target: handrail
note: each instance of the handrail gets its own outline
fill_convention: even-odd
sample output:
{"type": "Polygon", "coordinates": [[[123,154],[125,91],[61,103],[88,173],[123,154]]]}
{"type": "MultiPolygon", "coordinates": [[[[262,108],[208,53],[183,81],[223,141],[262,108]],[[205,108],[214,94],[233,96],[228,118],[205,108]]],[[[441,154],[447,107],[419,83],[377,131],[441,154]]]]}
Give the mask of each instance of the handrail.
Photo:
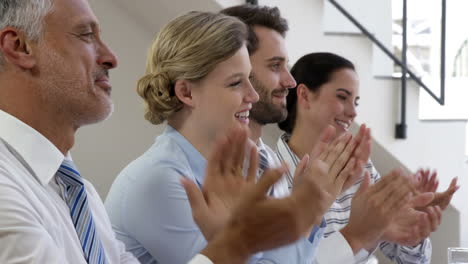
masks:
{"type": "Polygon", "coordinates": [[[258,5],[258,0],[246,0],[246,2],[247,4],[258,5]]]}
{"type": "MultiPolygon", "coordinates": [[[[402,67],[401,89],[401,109],[400,114],[401,116],[400,123],[397,123],[395,129],[395,138],[403,139],[407,137],[406,113],[407,99],[406,101],[407,89],[407,78],[406,78],[408,70],[407,67],[402,67]]],[[[403,30],[402,31],[402,64],[406,66],[408,65],[407,62],[407,0],[403,0],[403,7],[402,26],[403,30]]]]}
{"type": "MultiPolygon", "coordinates": [[[[361,30],[361,32],[365,35],[386,54],[391,59],[400,67],[407,70],[408,75],[419,85],[428,92],[430,96],[440,104],[444,105],[444,101],[445,99],[442,92],[441,93],[441,98],[437,97],[421,80],[418,76],[414,73],[405,65],[390,51],[371,33],[361,24],[348,12],[339,4],[334,0],[328,0],[332,4],[347,18],[357,27],[361,30]]],[[[443,90],[445,85],[441,86],[441,91],[443,90]]],[[[443,25],[446,25],[443,18],[443,25]]],[[[445,3],[447,0],[441,0],[445,3]]],[[[442,64],[445,64],[445,61],[442,61],[442,64]]],[[[443,28],[444,33],[445,35],[445,28],[443,28]]],[[[442,9],[445,10],[445,8],[442,9]]]]}
{"type": "Polygon", "coordinates": [[[441,37],[441,62],[440,81],[441,79],[440,88],[440,97],[436,96],[423,82],[420,78],[407,67],[406,57],[407,45],[406,36],[407,24],[407,0],[403,0],[403,47],[402,51],[403,55],[403,61],[401,61],[390,51],[370,32],[342,6],[335,0],[329,0],[330,3],[339,11],[379,48],[397,65],[402,68],[402,100],[401,123],[396,125],[396,138],[406,138],[406,81],[407,75],[426,91],[433,99],[441,105],[445,105],[445,64],[446,20],[446,0],[442,0],[441,37]]]}

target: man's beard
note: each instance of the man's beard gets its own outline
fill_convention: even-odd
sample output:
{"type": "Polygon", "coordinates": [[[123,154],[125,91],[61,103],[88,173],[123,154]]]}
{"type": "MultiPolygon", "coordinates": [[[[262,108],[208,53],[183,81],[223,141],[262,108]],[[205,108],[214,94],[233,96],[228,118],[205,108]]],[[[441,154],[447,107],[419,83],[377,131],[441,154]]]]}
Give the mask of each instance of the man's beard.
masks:
{"type": "MultiPolygon", "coordinates": [[[[259,101],[253,104],[250,113],[250,118],[261,125],[283,122],[287,117],[288,112],[286,106],[287,105],[275,105],[271,99],[274,93],[284,93],[285,91],[282,89],[276,89],[270,93],[266,87],[258,80],[255,78],[251,78],[251,82],[254,88],[259,95],[259,101]]],[[[287,93],[287,88],[284,88],[287,93]]]]}

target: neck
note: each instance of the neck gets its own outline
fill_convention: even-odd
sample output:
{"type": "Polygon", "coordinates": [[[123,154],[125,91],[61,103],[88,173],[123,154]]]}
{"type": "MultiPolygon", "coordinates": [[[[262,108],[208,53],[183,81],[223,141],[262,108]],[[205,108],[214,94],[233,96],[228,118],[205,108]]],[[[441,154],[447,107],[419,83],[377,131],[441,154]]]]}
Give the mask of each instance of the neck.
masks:
{"type": "Polygon", "coordinates": [[[178,131],[182,135],[198,150],[205,159],[209,158],[211,153],[214,146],[215,139],[218,135],[208,133],[200,130],[201,124],[195,120],[191,120],[194,118],[189,118],[189,113],[184,109],[183,109],[176,113],[168,120],[168,124],[178,131]]]}
{"type": "Polygon", "coordinates": [[[23,79],[14,77],[8,78],[2,77],[0,80],[1,87],[0,92],[0,109],[20,120],[44,136],[53,144],[65,155],[67,154],[74,144],[74,136],[77,129],[71,123],[65,116],[65,112],[60,109],[56,109],[52,106],[43,100],[38,88],[30,82],[20,81],[23,79]]]}
{"type": "Polygon", "coordinates": [[[250,137],[256,144],[262,135],[262,131],[263,125],[260,124],[252,119],[250,119],[249,125],[250,133],[250,137]]]}
{"type": "Polygon", "coordinates": [[[291,136],[289,140],[288,145],[293,152],[301,159],[304,155],[312,153],[320,138],[321,130],[316,128],[317,127],[312,126],[306,122],[300,122],[296,122],[296,123],[291,136]]]}

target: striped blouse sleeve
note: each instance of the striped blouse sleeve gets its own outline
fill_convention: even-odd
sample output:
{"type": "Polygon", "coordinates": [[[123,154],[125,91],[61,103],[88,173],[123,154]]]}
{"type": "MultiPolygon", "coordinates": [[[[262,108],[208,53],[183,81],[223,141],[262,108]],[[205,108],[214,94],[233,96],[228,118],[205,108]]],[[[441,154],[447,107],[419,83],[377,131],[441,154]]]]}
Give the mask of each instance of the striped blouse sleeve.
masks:
{"type": "Polygon", "coordinates": [[[409,264],[430,264],[431,257],[432,251],[431,239],[427,238],[418,245],[414,247],[410,247],[402,246],[396,244],[384,242],[380,244],[380,248],[383,254],[388,258],[396,263],[409,264]]]}
{"type": "MultiPolygon", "coordinates": [[[[396,263],[407,264],[429,264],[431,259],[432,249],[431,239],[427,238],[420,243],[420,244],[413,247],[402,246],[397,244],[386,242],[382,242],[379,246],[381,251],[385,256],[391,260],[396,263]]],[[[371,181],[376,182],[380,180],[381,176],[373,165],[371,161],[365,167],[371,171],[371,181]]]]}

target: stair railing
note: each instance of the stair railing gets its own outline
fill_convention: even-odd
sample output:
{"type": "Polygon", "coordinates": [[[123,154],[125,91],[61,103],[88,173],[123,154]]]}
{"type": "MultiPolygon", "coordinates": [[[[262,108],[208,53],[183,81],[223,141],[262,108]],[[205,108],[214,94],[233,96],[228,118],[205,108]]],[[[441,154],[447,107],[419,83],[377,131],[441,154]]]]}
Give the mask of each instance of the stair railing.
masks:
{"type": "Polygon", "coordinates": [[[413,72],[408,68],[407,59],[407,0],[403,0],[403,17],[402,22],[403,26],[402,39],[402,60],[398,59],[393,53],[355,18],[341,5],[335,0],[328,0],[334,7],[352,23],[383,52],[397,65],[402,68],[402,73],[401,84],[402,88],[401,99],[400,123],[396,124],[395,133],[395,137],[399,139],[405,139],[407,136],[406,111],[407,78],[408,76],[427,92],[435,101],[441,105],[445,105],[445,79],[446,71],[445,67],[446,33],[446,0],[442,0],[441,33],[441,55],[440,78],[440,96],[435,95],[421,79],[413,72]]]}

